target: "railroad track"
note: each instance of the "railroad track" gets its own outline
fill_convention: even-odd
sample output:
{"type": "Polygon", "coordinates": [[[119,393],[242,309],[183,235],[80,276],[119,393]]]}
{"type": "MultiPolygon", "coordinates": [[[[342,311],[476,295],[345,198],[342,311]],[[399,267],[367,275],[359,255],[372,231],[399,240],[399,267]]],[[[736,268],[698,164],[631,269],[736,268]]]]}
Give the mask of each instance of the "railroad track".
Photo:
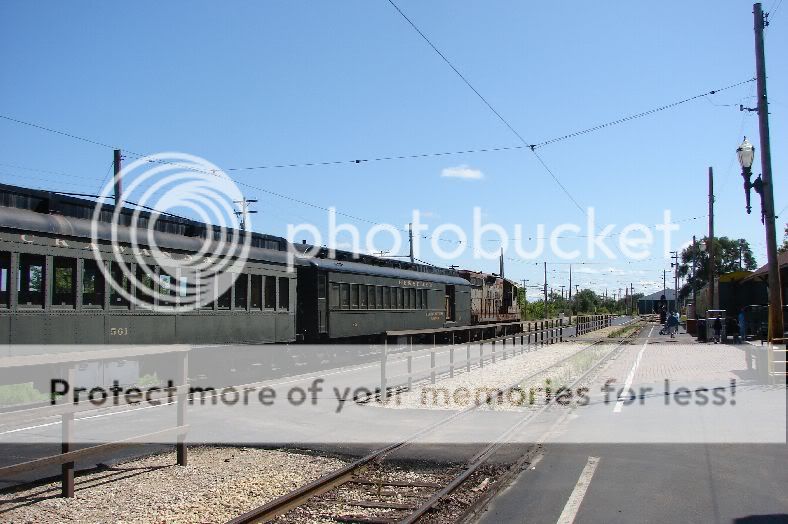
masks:
{"type": "MultiPolygon", "coordinates": [[[[482,403],[457,412],[413,434],[408,438],[381,448],[341,468],[323,476],[280,497],[232,519],[226,524],[248,524],[272,521],[293,510],[301,511],[305,516],[297,520],[304,520],[310,517],[321,521],[366,524],[410,524],[418,521],[472,477],[486,478],[482,473],[488,461],[517,431],[540,414],[554,406],[552,401],[528,413],[460,466],[445,466],[428,469],[421,468],[417,471],[403,466],[384,462],[388,456],[412,443],[417,439],[486,404],[482,403]]],[[[627,343],[637,332],[624,339],[607,341],[616,343],[615,347],[599,359],[592,367],[572,379],[570,390],[580,384],[621,351],[627,343]]],[[[487,397],[489,401],[522,383],[541,375],[553,368],[559,368],[580,353],[578,352],[560,360],[549,367],[524,377],[516,384],[487,397]]],[[[501,476],[509,481],[514,475],[513,470],[522,467],[523,458],[501,476]]],[[[498,483],[497,489],[487,489],[490,484],[487,478],[486,496],[482,498],[486,501],[506,483],[498,483]]],[[[473,505],[464,512],[464,516],[474,513],[473,505]]],[[[604,342],[599,340],[590,344],[586,349],[604,342]]]]}

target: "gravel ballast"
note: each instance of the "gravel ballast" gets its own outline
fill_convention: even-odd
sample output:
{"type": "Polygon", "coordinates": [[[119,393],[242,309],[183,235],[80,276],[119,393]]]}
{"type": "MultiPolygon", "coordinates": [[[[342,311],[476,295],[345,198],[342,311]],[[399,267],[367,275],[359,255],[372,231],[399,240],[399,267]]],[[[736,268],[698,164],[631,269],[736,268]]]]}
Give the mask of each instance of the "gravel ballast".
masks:
{"type": "Polygon", "coordinates": [[[440,380],[434,385],[428,383],[415,385],[411,391],[404,392],[382,406],[397,409],[433,409],[454,410],[466,408],[476,403],[477,395],[483,404],[487,392],[506,389],[516,385],[522,385],[523,380],[555,366],[558,362],[589,348],[590,342],[566,342],[536,348],[521,354],[510,356],[504,360],[499,358],[495,364],[485,362],[484,367],[465,372],[459,369],[453,378],[447,378],[440,380]]]}
{"type": "Polygon", "coordinates": [[[59,498],[60,484],[54,483],[20,489],[0,494],[0,521],[16,523],[41,523],[64,522],[95,523],[123,522],[144,523],[202,523],[225,522],[231,518],[284,494],[346,464],[338,459],[272,450],[229,447],[189,447],[189,466],[176,467],[174,451],[127,462],[77,477],[75,499],[59,498]]]}

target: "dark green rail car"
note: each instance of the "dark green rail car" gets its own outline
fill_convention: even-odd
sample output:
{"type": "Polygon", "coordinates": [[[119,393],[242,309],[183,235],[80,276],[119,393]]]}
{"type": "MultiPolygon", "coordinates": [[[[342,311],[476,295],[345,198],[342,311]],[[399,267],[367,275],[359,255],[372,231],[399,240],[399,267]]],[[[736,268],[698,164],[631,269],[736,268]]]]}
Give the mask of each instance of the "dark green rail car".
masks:
{"type": "MultiPolygon", "coordinates": [[[[204,344],[293,342],[296,338],[296,273],[288,270],[286,252],[251,247],[248,258],[233,286],[207,306],[193,311],[175,312],[172,306],[178,304],[177,291],[169,303],[150,302],[143,305],[125,299],[113,290],[95,264],[104,264],[108,275],[113,275],[115,259],[119,255],[135,271],[135,254],[112,254],[108,224],[98,224],[100,259],[99,263],[91,246],[90,221],[18,209],[0,207],[0,344],[90,344],[119,343],[152,344],[181,343],[204,344]]],[[[202,244],[200,239],[159,232],[154,235],[158,247],[175,256],[187,256],[197,252],[202,244]]],[[[156,275],[169,278],[171,270],[155,267],[156,275]]],[[[151,267],[156,263],[151,256],[141,255],[151,267]]],[[[121,238],[129,233],[120,228],[121,238]]]]}
{"type": "Polygon", "coordinates": [[[421,329],[469,325],[471,320],[470,283],[460,277],[327,259],[313,259],[298,267],[298,298],[299,320],[298,331],[306,340],[345,339],[376,336],[388,330],[421,329]]]}

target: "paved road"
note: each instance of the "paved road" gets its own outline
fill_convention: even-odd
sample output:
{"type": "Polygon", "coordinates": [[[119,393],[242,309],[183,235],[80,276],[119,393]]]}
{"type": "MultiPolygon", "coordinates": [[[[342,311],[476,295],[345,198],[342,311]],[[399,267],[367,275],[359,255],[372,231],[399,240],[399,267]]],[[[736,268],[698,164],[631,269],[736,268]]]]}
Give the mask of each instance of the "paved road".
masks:
{"type": "MultiPolygon", "coordinates": [[[[646,444],[626,443],[548,444],[533,464],[520,474],[514,483],[491,503],[479,521],[483,523],[537,523],[728,522],[755,523],[788,522],[788,447],[784,444],[646,444]]],[[[724,369],[746,379],[746,370],[736,371],[736,361],[732,357],[715,368],[713,362],[723,361],[733,348],[686,346],[677,346],[654,330],[646,350],[640,351],[646,345],[634,344],[616,365],[625,369],[640,355],[639,364],[633,374],[632,386],[651,384],[661,375],[686,380],[725,381],[724,369]],[[710,366],[695,369],[690,364],[692,350],[702,357],[704,351],[714,351],[710,366]]],[[[607,407],[611,417],[640,417],[636,406],[625,406],[616,414],[607,407]]],[[[568,424],[564,430],[570,432],[583,426],[583,413],[568,424]]]]}

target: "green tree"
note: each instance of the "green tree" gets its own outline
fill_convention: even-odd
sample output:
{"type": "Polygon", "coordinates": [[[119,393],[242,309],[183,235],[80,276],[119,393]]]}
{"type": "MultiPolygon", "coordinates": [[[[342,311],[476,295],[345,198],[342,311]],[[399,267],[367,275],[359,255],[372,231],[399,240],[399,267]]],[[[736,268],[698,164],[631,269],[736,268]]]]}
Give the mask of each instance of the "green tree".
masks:
{"type": "Polygon", "coordinates": [[[600,297],[593,291],[589,289],[584,289],[577,292],[573,297],[573,308],[576,314],[596,313],[596,308],[601,304],[600,297]]]}
{"type": "MultiPolygon", "coordinates": [[[[693,290],[698,291],[708,283],[708,269],[709,261],[708,252],[705,248],[707,241],[706,236],[695,244],[688,247],[681,252],[681,261],[679,267],[679,277],[688,279],[686,283],[679,292],[679,299],[681,300],[691,295],[693,290]],[[695,276],[692,276],[693,260],[695,264],[695,276]]],[[[743,239],[731,239],[727,237],[715,237],[714,242],[715,264],[715,274],[719,275],[741,270],[753,270],[757,268],[757,263],[748,242],[743,239]]]]}
{"type": "Polygon", "coordinates": [[[782,246],[778,248],[778,253],[783,253],[788,252],[788,224],[787,222],[785,227],[784,234],[784,238],[782,246]]]}

